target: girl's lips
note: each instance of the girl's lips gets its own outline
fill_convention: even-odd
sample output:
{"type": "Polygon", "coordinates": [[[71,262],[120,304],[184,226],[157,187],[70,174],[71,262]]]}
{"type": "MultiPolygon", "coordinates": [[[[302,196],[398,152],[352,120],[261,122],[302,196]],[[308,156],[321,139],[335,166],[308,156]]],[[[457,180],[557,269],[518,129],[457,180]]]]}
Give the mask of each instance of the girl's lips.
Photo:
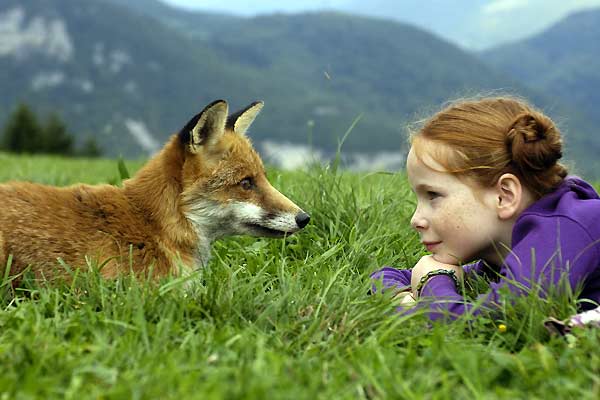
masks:
{"type": "Polygon", "coordinates": [[[435,247],[441,243],[441,241],[437,242],[423,242],[423,244],[429,252],[432,252],[435,247]]]}

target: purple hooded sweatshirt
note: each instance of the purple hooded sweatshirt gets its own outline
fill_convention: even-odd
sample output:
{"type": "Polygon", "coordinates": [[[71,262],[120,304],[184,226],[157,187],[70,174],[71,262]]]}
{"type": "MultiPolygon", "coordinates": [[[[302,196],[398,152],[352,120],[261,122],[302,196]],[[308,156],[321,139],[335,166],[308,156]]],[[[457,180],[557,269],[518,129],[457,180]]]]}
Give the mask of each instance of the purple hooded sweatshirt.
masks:
{"type": "MultiPolygon", "coordinates": [[[[477,314],[481,309],[490,309],[499,303],[499,291],[504,287],[516,294],[522,294],[535,283],[539,283],[544,290],[557,283],[565,274],[572,288],[583,287],[580,298],[591,300],[596,303],[600,303],[600,197],[588,183],[576,177],[567,177],[555,191],[543,197],[524,210],[515,223],[512,233],[511,253],[505,258],[503,265],[490,268],[497,273],[497,281],[490,283],[490,289],[487,293],[480,295],[473,313],[477,314]]],[[[453,318],[470,310],[474,305],[465,302],[464,296],[459,293],[450,276],[440,275],[430,279],[421,290],[421,299],[430,299],[422,304],[429,309],[429,317],[434,320],[447,315],[453,318]]],[[[403,290],[411,286],[411,270],[398,270],[394,268],[385,267],[370,276],[375,280],[381,280],[384,289],[389,288],[403,290]]],[[[489,275],[490,267],[481,260],[472,264],[464,266],[465,274],[489,275]]],[[[581,306],[584,310],[594,308],[594,304],[583,302],[581,306]]],[[[399,307],[398,311],[407,312],[406,308],[399,307]]]]}

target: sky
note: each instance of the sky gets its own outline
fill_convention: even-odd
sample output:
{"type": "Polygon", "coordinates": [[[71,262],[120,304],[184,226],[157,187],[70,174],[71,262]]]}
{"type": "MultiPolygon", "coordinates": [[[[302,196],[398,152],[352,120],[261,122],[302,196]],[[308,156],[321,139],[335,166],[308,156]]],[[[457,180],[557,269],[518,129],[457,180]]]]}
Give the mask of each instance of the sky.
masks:
{"type": "Polygon", "coordinates": [[[434,33],[468,50],[480,50],[508,42],[525,38],[541,31],[573,12],[583,9],[600,6],[600,0],[368,0],[297,0],[293,1],[271,0],[257,0],[253,1],[241,0],[160,0],[166,3],[193,10],[204,11],[216,11],[245,16],[278,12],[292,13],[325,9],[394,19],[415,25],[434,33]]]}

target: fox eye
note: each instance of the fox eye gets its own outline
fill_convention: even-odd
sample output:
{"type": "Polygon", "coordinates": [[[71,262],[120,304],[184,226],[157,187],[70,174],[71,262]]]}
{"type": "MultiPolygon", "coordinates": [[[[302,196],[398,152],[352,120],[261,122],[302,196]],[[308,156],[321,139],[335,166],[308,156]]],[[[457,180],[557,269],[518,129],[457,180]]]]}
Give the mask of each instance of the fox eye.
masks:
{"type": "Polygon", "coordinates": [[[429,200],[433,200],[441,196],[441,194],[437,192],[433,191],[427,191],[426,193],[429,200]]]}
{"type": "Polygon", "coordinates": [[[247,177],[243,179],[239,183],[244,190],[252,190],[254,187],[254,181],[252,177],[247,177]]]}

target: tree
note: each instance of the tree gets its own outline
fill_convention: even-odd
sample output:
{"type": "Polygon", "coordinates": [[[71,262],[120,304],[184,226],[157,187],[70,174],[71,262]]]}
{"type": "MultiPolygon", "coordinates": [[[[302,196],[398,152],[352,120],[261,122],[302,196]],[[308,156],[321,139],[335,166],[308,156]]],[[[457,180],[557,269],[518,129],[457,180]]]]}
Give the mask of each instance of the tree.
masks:
{"type": "Polygon", "coordinates": [[[43,130],[43,140],[38,150],[45,153],[53,154],[72,155],[73,153],[73,137],[68,132],[65,124],[56,113],[52,113],[47,120],[43,130]]]}
{"type": "Polygon", "coordinates": [[[4,128],[4,134],[2,138],[2,148],[8,151],[19,153],[33,153],[38,150],[43,139],[43,133],[36,116],[27,105],[20,103],[15,110],[9,117],[4,128]]]}
{"type": "Polygon", "coordinates": [[[93,136],[88,137],[79,150],[74,149],[74,138],[68,131],[66,125],[57,113],[50,113],[42,127],[39,123],[36,115],[26,104],[20,103],[9,117],[5,125],[3,134],[0,140],[0,149],[17,153],[43,153],[70,156],[75,154],[90,157],[98,157],[103,153],[93,136]]]}
{"type": "Polygon", "coordinates": [[[93,136],[89,136],[84,142],[80,150],[79,151],[79,155],[86,157],[98,157],[102,155],[102,151],[98,144],[96,140],[93,136]]]}

